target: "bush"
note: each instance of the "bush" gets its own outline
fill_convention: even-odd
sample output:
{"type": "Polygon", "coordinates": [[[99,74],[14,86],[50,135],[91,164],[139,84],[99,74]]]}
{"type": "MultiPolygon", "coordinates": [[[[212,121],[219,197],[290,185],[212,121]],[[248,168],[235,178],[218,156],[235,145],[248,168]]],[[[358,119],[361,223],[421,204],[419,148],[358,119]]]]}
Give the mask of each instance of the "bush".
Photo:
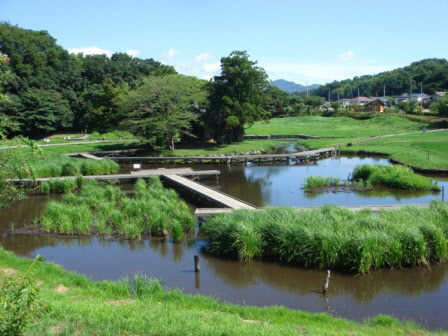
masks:
{"type": "Polygon", "coordinates": [[[0,277],[0,335],[7,336],[14,336],[23,334],[28,324],[41,315],[45,311],[44,307],[38,301],[39,290],[33,280],[25,276],[15,274],[13,275],[0,277]]]}

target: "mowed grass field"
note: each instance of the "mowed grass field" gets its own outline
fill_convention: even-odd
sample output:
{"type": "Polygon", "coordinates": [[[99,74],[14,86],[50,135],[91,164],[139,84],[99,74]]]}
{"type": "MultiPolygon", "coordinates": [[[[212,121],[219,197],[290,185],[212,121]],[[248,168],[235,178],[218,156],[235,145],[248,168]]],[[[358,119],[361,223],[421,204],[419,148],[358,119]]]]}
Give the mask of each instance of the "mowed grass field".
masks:
{"type": "Polygon", "coordinates": [[[386,154],[392,159],[398,161],[416,168],[433,170],[448,170],[448,130],[442,130],[431,132],[421,132],[410,135],[402,135],[384,138],[367,139],[362,141],[356,142],[357,138],[326,139],[304,140],[300,140],[301,144],[313,149],[325,147],[335,147],[345,153],[367,153],[386,154]],[[352,142],[351,146],[347,145],[352,142]]]}
{"type": "Polygon", "coordinates": [[[280,307],[254,307],[233,305],[219,302],[215,299],[198,295],[189,295],[175,289],[164,289],[159,281],[140,276],[115,282],[109,281],[96,282],[76,273],[67,271],[56,265],[42,261],[20,258],[0,247],[0,282],[4,281],[5,277],[13,277],[28,276],[39,290],[38,301],[48,309],[38,318],[32,318],[24,335],[207,335],[380,335],[413,335],[444,334],[426,331],[411,323],[402,323],[388,316],[378,316],[360,323],[333,317],[327,314],[319,314],[296,311],[280,307]]]}
{"type": "Polygon", "coordinates": [[[448,130],[429,130],[423,133],[422,128],[428,124],[413,121],[397,116],[389,116],[378,116],[365,120],[359,120],[345,117],[329,118],[312,116],[308,117],[297,117],[272,119],[268,122],[257,122],[252,127],[247,129],[247,134],[306,134],[336,138],[309,139],[298,141],[310,149],[315,149],[327,147],[335,147],[345,153],[357,153],[380,154],[388,155],[390,158],[416,168],[434,170],[443,170],[448,169],[448,130]],[[394,136],[370,139],[367,137],[390,135],[394,136]]]}
{"type": "Polygon", "coordinates": [[[246,135],[279,134],[306,134],[320,136],[355,138],[367,136],[372,136],[398,133],[415,132],[420,130],[426,124],[409,120],[398,116],[377,116],[373,118],[365,120],[360,120],[347,117],[337,117],[301,116],[303,117],[273,118],[268,121],[256,122],[253,126],[246,129],[246,135]]]}

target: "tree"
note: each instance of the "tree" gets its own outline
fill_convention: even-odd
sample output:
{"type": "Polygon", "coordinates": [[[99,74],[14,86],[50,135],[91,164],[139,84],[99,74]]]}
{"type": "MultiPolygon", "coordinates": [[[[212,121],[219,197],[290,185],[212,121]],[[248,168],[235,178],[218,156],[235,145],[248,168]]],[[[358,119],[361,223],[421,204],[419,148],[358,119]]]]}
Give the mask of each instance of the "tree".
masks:
{"type": "Polygon", "coordinates": [[[440,117],[448,117],[448,97],[446,96],[438,99],[437,100],[434,104],[432,104],[431,108],[437,111],[440,117]]]}
{"type": "Polygon", "coordinates": [[[206,102],[206,92],[204,86],[204,81],[191,77],[180,75],[167,75],[160,77],[147,77],[139,88],[129,93],[124,100],[124,111],[128,113],[129,117],[124,120],[123,126],[135,135],[143,138],[147,140],[154,146],[165,144],[170,150],[174,150],[174,139],[184,134],[189,134],[192,126],[192,122],[197,119],[197,115],[206,102]]]}
{"type": "Polygon", "coordinates": [[[268,118],[270,115],[266,109],[267,103],[267,98],[265,90],[268,86],[267,76],[264,70],[256,65],[257,63],[249,60],[249,55],[244,51],[234,51],[227,57],[221,58],[221,76],[215,76],[209,87],[210,92],[209,97],[210,107],[206,115],[207,123],[218,142],[225,142],[242,141],[245,130],[245,126],[251,125],[256,121],[268,118]]]}
{"type": "Polygon", "coordinates": [[[88,87],[82,95],[86,105],[86,114],[84,117],[85,126],[90,130],[95,130],[101,132],[106,132],[116,128],[121,118],[120,111],[123,95],[127,89],[127,84],[123,81],[121,87],[116,87],[110,78],[105,78],[101,84],[93,84],[88,87]]]}

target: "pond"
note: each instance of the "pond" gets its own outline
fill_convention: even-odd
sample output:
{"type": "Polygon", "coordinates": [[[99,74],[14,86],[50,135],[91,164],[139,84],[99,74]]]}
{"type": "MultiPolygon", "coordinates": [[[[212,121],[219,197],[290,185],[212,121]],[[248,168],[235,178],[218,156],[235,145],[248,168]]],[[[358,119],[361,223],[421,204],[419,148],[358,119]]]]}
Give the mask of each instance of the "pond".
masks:
{"type": "MultiPolygon", "coordinates": [[[[61,197],[57,195],[33,195],[26,200],[21,201],[6,209],[0,209],[0,244],[19,255],[30,257],[40,254],[49,260],[98,280],[109,279],[114,280],[124,276],[140,273],[162,279],[166,287],[182,288],[185,292],[209,295],[231,302],[252,305],[281,305],[296,309],[314,312],[328,312],[334,315],[359,320],[377,314],[388,314],[402,319],[413,320],[431,329],[441,328],[448,329],[446,314],[448,310],[448,261],[426,268],[383,270],[356,276],[332,272],[328,296],[320,294],[326,275],[326,271],[310,270],[258,261],[242,263],[209,256],[201,252],[201,246],[205,243],[199,238],[178,244],[162,239],[152,239],[139,242],[116,241],[99,238],[63,238],[27,235],[13,235],[5,233],[13,223],[16,228],[29,224],[40,214],[46,202],[61,197]],[[201,270],[199,274],[193,272],[193,255],[201,253],[201,270]]],[[[265,165],[261,166],[193,165],[194,169],[218,169],[222,172],[218,180],[203,180],[202,182],[258,206],[269,204],[277,206],[284,205],[303,206],[329,204],[344,205],[366,205],[427,203],[434,199],[441,199],[440,193],[411,193],[386,189],[368,193],[335,193],[329,192],[311,195],[303,192],[302,185],[307,175],[337,176],[344,180],[357,164],[389,164],[386,159],[376,158],[342,157],[322,160],[315,165],[265,165]]],[[[439,185],[448,186],[447,179],[439,178],[439,185]]]]}

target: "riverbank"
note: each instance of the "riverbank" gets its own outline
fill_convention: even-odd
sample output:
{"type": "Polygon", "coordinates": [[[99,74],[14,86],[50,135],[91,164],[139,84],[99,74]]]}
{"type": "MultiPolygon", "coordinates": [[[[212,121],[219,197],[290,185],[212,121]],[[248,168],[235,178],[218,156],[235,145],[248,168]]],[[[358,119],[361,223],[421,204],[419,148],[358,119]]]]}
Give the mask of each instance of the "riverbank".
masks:
{"type": "Polygon", "coordinates": [[[332,317],[326,314],[316,314],[297,311],[279,307],[262,308],[233,305],[219,302],[214,299],[198,295],[187,295],[178,290],[163,289],[159,281],[139,278],[113,282],[108,281],[98,282],[92,281],[81,275],[67,271],[56,265],[42,261],[35,261],[18,257],[0,248],[0,276],[14,276],[18,274],[29,276],[40,290],[38,297],[41,303],[48,307],[49,311],[31,323],[25,335],[73,335],[90,335],[94,334],[109,335],[128,335],[132,334],[157,335],[221,335],[225,333],[229,335],[294,335],[301,334],[324,335],[396,335],[415,334],[424,335],[430,333],[411,323],[403,323],[386,316],[379,316],[362,323],[358,323],[332,317]]]}

